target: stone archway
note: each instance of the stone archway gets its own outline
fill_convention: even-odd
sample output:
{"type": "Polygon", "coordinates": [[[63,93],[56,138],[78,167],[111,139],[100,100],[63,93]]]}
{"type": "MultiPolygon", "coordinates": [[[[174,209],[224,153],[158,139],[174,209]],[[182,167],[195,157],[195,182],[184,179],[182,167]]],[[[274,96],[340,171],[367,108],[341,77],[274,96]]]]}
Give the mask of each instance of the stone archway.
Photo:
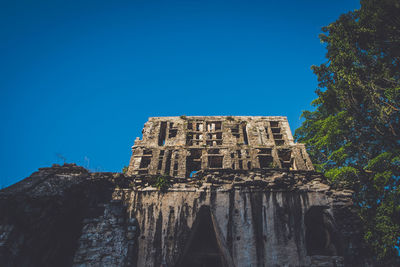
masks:
{"type": "Polygon", "coordinates": [[[192,228],[190,236],[186,244],[184,252],[178,263],[175,267],[185,267],[189,266],[194,267],[229,267],[228,261],[223,249],[217,236],[218,234],[213,223],[211,211],[209,206],[202,206],[199,210],[192,228]]]}
{"type": "Polygon", "coordinates": [[[311,256],[316,255],[333,256],[342,255],[341,251],[340,238],[333,218],[330,213],[326,209],[328,208],[325,206],[313,206],[305,213],[306,239],[306,243],[307,255],[311,256]]]}

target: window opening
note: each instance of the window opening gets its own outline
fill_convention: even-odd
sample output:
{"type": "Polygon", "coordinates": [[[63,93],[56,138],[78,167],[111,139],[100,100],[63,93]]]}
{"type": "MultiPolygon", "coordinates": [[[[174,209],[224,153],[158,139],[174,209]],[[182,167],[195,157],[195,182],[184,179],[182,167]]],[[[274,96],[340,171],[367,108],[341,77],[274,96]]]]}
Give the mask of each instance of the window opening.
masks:
{"type": "Polygon", "coordinates": [[[196,131],[203,131],[203,123],[196,123],[196,131]]]}
{"type": "Polygon", "coordinates": [[[270,126],[273,127],[278,127],[279,126],[279,122],[277,121],[270,121],[270,126]]]}
{"type": "Polygon", "coordinates": [[[199,149],[191,149],[190,151],[190,155],[186,157],[186,176],[187,176],[191,177],[192,173],[197,171],[201,170],[201,157],[202,151],[199,149]]]}
{"type": "Polygon", "coordinates": [[[236,137],[238,139],[240,137],[239,130],[239,124],[235,124],[231,129],[231,131],[232,135],[236,137]]]}
{"type": "Polygon", "coordinates": [[[273,159],[272,156],[258,156],[259,164],[260,164],[260,168],[271,168],[273,163],[273,159]]]}
{"type": "Polygon", "coordinates": [[[268,127],[265,127],[266,138],[269,139],[269,136],[268,127]]]}
{"type": "Polygon", "coordinates": [[[277,145],[283,145],[285,143],[283,139],[283,135],[281,134],[273,134],[273,137],[275,141],[276,146],[277,145]]]}
{"type": "Polygon", "coordinates": [[[144,155],[141,159],[140,165],[139,167],[140,169],[147,168],[149,165],[151,161],[151,157],[145,156],[144,155]]]}
{"type": "Polygon", "coordinates": [[[175,129],[170,129],[169,132],[169,136],[167,137],[172,138],[177,136],[177,131],[179,130],[175,129]]]}
{"type": "Polygon", "coordinates": [[[165,174],[168,175],[170,174],[171,162],[172,151],[167,151],[166,163],[165,168],[165,174]]]}
{"type": "Polygon", "coordinates": [[[167,122],[161,122],[160,130],[159,134],[158,143],[159,146],[163,146],[165,145],[166,131],[167,126],[167,122]]]}
{"type": "Polygon", "coordinates": [[[278,156],[280,160],[283,169],[284,168],[290,168],[292,167],[291,156],[291,150],[287,149],[281,149],[283,150],[278,150],[278,156]]]}
{"type": "Polygon", "coordinates": [[[220,152],[220,150],[218,149],[210,149],[209,151],[208,149],[208,154],[219,154],[220,152]]]}
{"type": "Polygon", "coordinates": [[[262,154],[271,155],[271,148],[259,148],[258,150],[258,154],[262,154]]]}
{"type": "Polygon", "coordinates": [[[160,171],[162,168],[163,159],[164,155],[164,150],[160,150],[159,153],[159,159],[157,168],[158,172],[159,174],[160,172],[160,171]]]}
{"type": "Polygon", "coordinates": [[[247,135],[246,126],[244,126],[246,125],[242,126],[243,134],[244,141],[244,145],[248,145],[248,139],[247,135]]]}
{"type": "Polygon", "coordinates": [[[284,145],[285,143],[285,141],[283,140],[275,140],[275,144],[278,146],[284,145]]]}
{"type": "Polygon", "coordinates": [[[194,133],[192,132],[188,132],[186,135],[186,145],[192,146],[193,145],[194,133]]]}
{"type": "Polygon", "coordinates": [[[271,128],[271,130],[273,134],[277,134],[280,133],[281,129],[279,128],[271,128]]]}
{"type": "Polygon", "coordinates": [[[163,162],[161,158],[158,163],[158,168],[156,169],[161,170],[162,166],[162,162],[163,162]]]}
{"type": "Polygon", "coordinates": [[[152,150],[148,149],[144,149],[146,150],[143,150],[143,155],[152,155],[152,150]]]}
{"type": "Polygon", "coordinates": [[[208,162],[209,168],[222,168],[223,164],[223,156],[209,156],[208,158],[208,162]]]}

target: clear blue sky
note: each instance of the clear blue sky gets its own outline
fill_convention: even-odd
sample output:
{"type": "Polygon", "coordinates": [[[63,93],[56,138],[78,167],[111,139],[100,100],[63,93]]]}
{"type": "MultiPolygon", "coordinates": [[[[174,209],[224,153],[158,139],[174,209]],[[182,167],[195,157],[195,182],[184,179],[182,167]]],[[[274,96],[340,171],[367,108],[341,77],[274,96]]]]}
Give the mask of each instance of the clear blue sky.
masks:
{"type": "Polygon", "coordinates": [[[342,13],[359,8],[359,2],[355,0],[227,1],[210,0],[184,1],[155,1],[151,0],[133,1],[72,1],[44,0],[20,1],[0,0],[0,112],[1,116],[0,147],[0,186],[9,185],[26,177],[39,168],[62,162],[61,157],[94,170],[103,171],[119,171],[128,164],[132,145],[136,136],[140,136],[143,125],[149,116],[210,115],[287,115],[293,131],[301,124],[301,110],[310,109],[310,103],[314,98],[317,81],[309,66],[324,62],[325,49],[317,37],[322,27],[334,21],[342,13]]]}

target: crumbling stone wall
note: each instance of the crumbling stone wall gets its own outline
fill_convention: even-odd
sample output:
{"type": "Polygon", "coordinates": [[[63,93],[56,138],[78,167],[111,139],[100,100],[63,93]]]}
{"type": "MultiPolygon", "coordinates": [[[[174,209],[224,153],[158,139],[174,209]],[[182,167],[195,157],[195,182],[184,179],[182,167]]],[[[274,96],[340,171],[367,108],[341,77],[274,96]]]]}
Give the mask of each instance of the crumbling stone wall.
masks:
{"type": "Polygon", "coordinates": [[[133,151],[128,171],[129,175],[148,174],[158,174],[179,177],[189,177],[194,172],[201,170],[231,169],[236,170],[250,170],[256,168],[269,168],[273,167],[296,170],[313,170],[312,164],[306,152],[304,145],[294,143],[288,122],[286,117],[276,116],[265,117],[257,116],[184,116],[179,117],[151,117],[144,127],[142,140],[137,138],[133,147],[133,151]]]}
{"type": "Polygon", "coordinates": [[[196,231],[195,222],[202,207],[206,207],[210,209],[214,232],[218,241],[220,257],[226,262],[226,266],[321,266],[322,262],[326,266],[364,266],[364,259],[351,256],[354,252],[361,254],[363,250],[362,241],[358,233],[359,221],[343,217],[339,218],[335,217],[339,212],[353,214],[351,196],[351,191],[332,189],[320,174],[306,171],[284,171],[277,169],[250,171],[214,171],[199,172],[197,177],[190,179],[179,179],[167,192],[163,193],[147,184],[145,178],[136,180],[135,190],[120,190],[121,198],[130,203],[129,210],[138,221],[140,232],[138,258],[138,266],[158,266],[164,262],[169,266],[179,266],[185,250],[190,244],[190,236],[196,231]]]}
{"type": "Polygon", "coordinates": [[[361,227],[352,206],[351,191],[332,189],[320,174],[308,171],[291,171],[279,169],[269,169],[210,171],[201,171],[191,178],[171,178],[171,187],[163,193],[151,183],[156,176],[146,175],[136,176],[108,173],[90,173],[83,168],[72,165],[66,165],[42,169],[15,185],[0,191],[0,261],[3,266],[158,266],[183,266],[192,255],[201,255],[204,248],[195,243],[199,233],[211,234],[210,244],[218,252],[214,254],[226,266],[287,266],[367,266],[368,260],[360,233],[361,227]],[[317,241],[310,244],[307,237],[311,235],[317,241]],[[322,244],[320,251],[314,249],[316,244],[322,244]],[[311,209],[316,209],[313,215],[307,217],[311,209]]]}
{"type": "Polygon", "coordinates": [[[155,266],[185,267],[210,266],[237,267],[258,266],[369,266],[370,260],[362,241],[361,226],[352,202],[352,191],[332,188],[321,174],[315,172],[303,144],[295,144],[285,117],[217,117],[178,117],[150,118],[143,129],[143,139],[135,141],[127,175],[119,173],[90,173],[85,169],[72,164],[42,168],[21,182],[0,191],[0,262],[2,266],[155,266]]]}
{"type": "Polygon", "coordinates": [[[134,266],[134,249],[136,234],[136,222],[135,218],[128,218],[124,207],[120,201],[112,201],[111,203],[103,204],[99,204],[104,211],[100,216],[91,218],[85,218],[82,223],[83,227],[78,241],[78,245],[73,262],[73,266],[134,266]]]}
{"type": "Polygon", "coordinates": [[[82,167],[67,164],[63,166],[55,166],[51,168],[43,168],[24,180],[10,187],[0,191],[0,266],[135,266],[134,242],[136,233],[135,219],[127,217],[126,208],[122,202],[111,199],[118,182],[123,177],[119,174],[105,173],[92,174],[82,167]]]}

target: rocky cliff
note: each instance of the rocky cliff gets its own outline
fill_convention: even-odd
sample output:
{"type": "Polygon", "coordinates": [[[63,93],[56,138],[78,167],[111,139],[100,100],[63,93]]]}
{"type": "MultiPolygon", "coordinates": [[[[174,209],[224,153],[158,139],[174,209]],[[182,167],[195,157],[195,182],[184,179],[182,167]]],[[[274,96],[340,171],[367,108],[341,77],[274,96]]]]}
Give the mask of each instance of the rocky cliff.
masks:
{"type": "Polygon", "coordinates": [[[353,209],[350,190],[334,190],[320,174],[312,171],[292,171],[280,169],[226,170],[200,171],[192,178],[175,178],[149,175],[125,176],[119,173],[90,173],[85,169],[72,164],[41,169],[22,181],[0,191],[0,261],[2,266],[224,266],[364,266],[368,263],[360,234],[361,225],[353,209]]]}

